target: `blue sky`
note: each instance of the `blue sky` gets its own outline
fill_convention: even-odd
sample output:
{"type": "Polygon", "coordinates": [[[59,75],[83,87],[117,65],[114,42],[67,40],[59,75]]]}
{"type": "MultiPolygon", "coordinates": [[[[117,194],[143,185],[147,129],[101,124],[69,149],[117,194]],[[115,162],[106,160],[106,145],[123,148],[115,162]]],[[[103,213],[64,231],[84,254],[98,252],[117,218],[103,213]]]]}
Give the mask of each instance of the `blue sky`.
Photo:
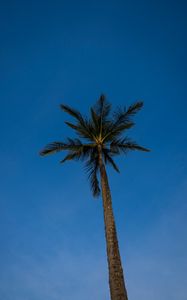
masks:
{"type": "Polygon", "coordinates": [[[45,158],[39,157],[38,152],[47,143],[56,140],[61,140],[72,134],[70,129],[66,128],[63,122],[70,119],[59,108],[59,103],[66,103],[86,113],[102,92],[114,106],[128,105],[140,99],[144,101],[144,108],[136,117],[136,127],[128,133],[139,143],[151,149],[150,153],[132,153],[117,160],[122,170],[120,175],[108,170],[113,198],[113,203],[117,226],[121,253],[130,300],[186,300],[187,288],[186,272],[187,262],[187,240],[186,235],[187,217],[187,182],[186,155],[187,145],[186,132],[187,88],[187,24],[186,13],[187,7],[185,1],[72,1],[57,1],[1,1],[0,20],[1,25],[0,68],[0,126],[1,130],[0,167],[0,243],[0,299],[5,300],[82,300],[109,299],[107,269],[101,200],[94,200],[89,189],[89,185],[80,163],[58,164],[62,154],[45,158]]]}

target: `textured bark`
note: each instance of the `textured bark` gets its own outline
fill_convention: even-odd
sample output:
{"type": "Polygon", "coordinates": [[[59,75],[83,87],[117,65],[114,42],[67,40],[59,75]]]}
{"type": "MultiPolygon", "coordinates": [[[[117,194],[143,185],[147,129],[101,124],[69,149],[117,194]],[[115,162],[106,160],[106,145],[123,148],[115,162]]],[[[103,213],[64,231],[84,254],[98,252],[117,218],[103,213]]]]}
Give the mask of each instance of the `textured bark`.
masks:
{"type": "Polygon", "coordinates": [[[105,232],[107,251],[107,256],[109,272],[109,281],[111,300],[128,300],[128,298],[124,280],[124,278],[119,249],[116,230],[115,222],[113,213],[111,195],[107,175],[104,164],[103,163],[101,151],[99,151],[99,161],[101,180],[102,193],[103,203],[104,214],[105,232]]]}

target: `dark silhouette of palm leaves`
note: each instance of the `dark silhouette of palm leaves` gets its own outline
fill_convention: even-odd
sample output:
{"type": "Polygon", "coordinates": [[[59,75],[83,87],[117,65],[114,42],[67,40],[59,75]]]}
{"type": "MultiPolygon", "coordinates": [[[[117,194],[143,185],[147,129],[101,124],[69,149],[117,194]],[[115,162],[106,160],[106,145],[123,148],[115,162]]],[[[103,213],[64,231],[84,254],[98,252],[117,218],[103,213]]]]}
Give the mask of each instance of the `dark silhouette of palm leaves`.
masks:
{"type": "Polygon", "coordinates": [[[143,107],[143,102],[137,102],[126,109],[118,108],[111,117],[111,104],[107,102],[106,97],[102,94],[97,102],[90,110],[90,118],[83,117],[80,112],[66,105],[60,105],[61,109],[68,114],[74,119],[74,123],[66,122],[65,123],[74,130],[79,138],[72,139],[68,138],[66,142],[54,142],[47,145],[39,154],[43,156],[66,150],[67,154],[61,162],[62,163],[69,160],[80,160],[85,161],[85,168],[88,174],[92,191],[94,196],[99,196],[100,192],[99,180],[98,179],[99,168],[98,147],[102,150],[102,154],[105,164],[109,164],[111,166],[118,172],[120,171],[113,158],[115,155],[126,154],[131,150],[149,151],[149,150],[139,145],[124,135],[128,129],[132,128],[135,124],[132,120],[133,116],[143,107]]]}

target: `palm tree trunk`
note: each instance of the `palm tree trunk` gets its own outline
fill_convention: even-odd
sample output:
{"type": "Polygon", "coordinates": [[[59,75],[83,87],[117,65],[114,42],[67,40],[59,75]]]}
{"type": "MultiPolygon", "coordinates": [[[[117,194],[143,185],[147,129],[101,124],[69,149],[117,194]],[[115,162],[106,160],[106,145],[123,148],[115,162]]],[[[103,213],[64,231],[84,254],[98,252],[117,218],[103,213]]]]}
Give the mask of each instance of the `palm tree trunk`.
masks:
{"type": "Polygon", "coordinates": [[[102,193],[103,204],[104,214],[105,232],[107,251],[107,256],[109,272],[109,281],[111,300],[128,300],[128,298],[124,280],[124,278],[119,249],[118,243],[115,223],[112,206],[112,202],[108,179],[104,163],[103,164],[102,154],[99,148],[99,161],[101,181],[102,193]]]}

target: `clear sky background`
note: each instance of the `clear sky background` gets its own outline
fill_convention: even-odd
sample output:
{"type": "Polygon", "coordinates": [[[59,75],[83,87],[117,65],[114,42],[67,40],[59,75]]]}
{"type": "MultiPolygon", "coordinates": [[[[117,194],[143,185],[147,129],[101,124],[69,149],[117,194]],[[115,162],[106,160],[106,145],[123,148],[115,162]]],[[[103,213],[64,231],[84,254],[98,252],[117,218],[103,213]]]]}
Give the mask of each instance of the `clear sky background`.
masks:
{"type": "Polygon", "coordinates": [[[120,246],[128,291],[130,300],[187,300],[187,239],[186,235],[187,217],[187,157],[186,121],[187,111],[187,8],[185,1],[140,1],[136,0],[120,1],[72,1],[8,1],[1,2],[0,17],[0,43],[0,130],[1,134],[0,165],[0,300],[109,300],[108,278],[105,245],[102,206],[101,199],[93,200],[81,163],[58,164],[62,154],[44,158],[39,157],[38,152],[48,143],[55,140],[62,140],[69,135],[73,135],[63,122],[71,119],[59,109],[59,103],[65,103],[79,109],[86,114],[101,93],[105,93],[114,107],[128,105],[140,99],[144,101],[144,107],[136,117],[136,127],[128,132],[130,136],[142,145],[151,149],[151,153],[134,152],[117,160],[122,170],[120,176],[109,169],[109,174],[120,246]]]}

